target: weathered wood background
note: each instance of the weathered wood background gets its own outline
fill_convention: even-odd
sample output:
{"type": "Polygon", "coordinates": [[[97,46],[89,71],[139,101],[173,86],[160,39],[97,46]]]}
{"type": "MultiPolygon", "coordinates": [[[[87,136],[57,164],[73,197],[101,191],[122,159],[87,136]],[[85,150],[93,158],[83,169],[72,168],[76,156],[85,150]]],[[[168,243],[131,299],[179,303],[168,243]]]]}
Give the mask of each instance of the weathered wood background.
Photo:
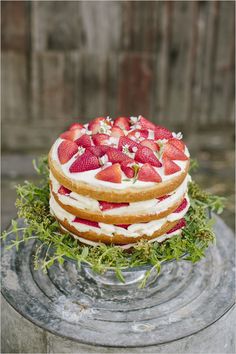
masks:
{"type": "Polygon", "coordinates": [[[60,131],[77,118],[83,121],[101,115],[109,116],[142,114],[173,129],[181,129],[185,132],[214,127],[231,127],[234,122],[234,58],[235,46],[234,1],[155,1],[115,1],[109,2],[95,1],[2,1],[2,133],[3,151],[22,151],[47,149],[60,131]]]}

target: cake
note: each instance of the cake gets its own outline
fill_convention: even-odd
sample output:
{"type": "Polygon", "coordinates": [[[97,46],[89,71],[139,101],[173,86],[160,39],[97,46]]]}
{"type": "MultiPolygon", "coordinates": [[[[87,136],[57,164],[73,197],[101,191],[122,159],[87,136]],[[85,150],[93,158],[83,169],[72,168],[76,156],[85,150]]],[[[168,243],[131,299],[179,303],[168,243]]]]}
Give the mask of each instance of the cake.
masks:
{"type": "Polygon", "coordinates": [[[189,152],[185,144],[182,140],[182,133],[173,133],[164,127],[156,125],[142,116],[137,117],[119,117],[113,120],[108,117],[98,117],[86,124],[75,123],[55,141],[49,153],[50,185],[50,209],[52,214],[58,220],[61,230],[69,233],[80,242],[91,245],[96,245],[100,243],[118,245],[124,248],[131,247],[139,241],[144,240],[162,242],[166,239],[180,233],[185,224],[184,217],[190,205],[188,196],[189,166],[189,152]]]}

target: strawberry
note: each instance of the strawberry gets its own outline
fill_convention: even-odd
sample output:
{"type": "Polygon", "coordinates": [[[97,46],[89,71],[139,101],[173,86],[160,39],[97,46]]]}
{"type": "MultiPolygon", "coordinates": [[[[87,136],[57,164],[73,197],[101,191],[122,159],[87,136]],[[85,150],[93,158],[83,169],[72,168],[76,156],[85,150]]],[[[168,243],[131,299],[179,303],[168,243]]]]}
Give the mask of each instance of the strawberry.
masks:
{"type": "Polygon", "coordinates": [[[103,122],[108,125],[111,126],[111,123],[104,117],[99,117],[97,118],[96,118],[89,123],[88,128],[93,134],[95,134],[101,132],[101,122],[103,122]]]}
{"type": "Polygon", "coordinates": [[[151,149],[145,146],[142,146],[140,145],[135,155],[135,160],[142,163],[149,163],[154,166],[157,167],[161,167],[162,165],[160,161],[157,158],[151,149]]]}
{"type": "Polygon", "coordinates": [[[155,130],[156,129],[156,125],[148,120],[142,116],[139,116],[138,123],[142,128],[143,129],[155,130]]]}
{"type": "Polygon", "coordinates": [[[187,207],[188,203],[186,198],[184,198],[182,202],[178,208],[174,211],[174,213],[178,213],[185,209],[187,207]]]}
{"type": "Polygon", "coordinates": [[[87,148],[87,150],[88,150],[94,155],[98,157],[102,157],[106,152],[108,148],[109,150],[109,147],[104,145],[99,145],[101,146],[92,146],[87,148]]]}
{"type": "Polygon", "coordinates": [[[136,141],[140,139],[141,138],[146,138],[144,139],[148,138],[148,130],[144,129],[136,129],[132,131],[127,135],[130,139],[136,140],[136,141]]]}
{"type": "Polygon", "coordinates": [[[170,195],[167,195],[163,196],[156,198],[160,201],[167,199],[169,196],[170,198],[170,195]]]}
{"type": "Polygon", "coordinates": [[[129,147],[129,151],[132,152],[134,147],[137,148],[138,148],[139,144],[125,136],[121,136],[119,140],[118,147],[119,150],[123,150],[123,146],[127,145],[129,147]]]}
{"type": "Polygon", "coordinates": [[[115,148],[110,147],[107,151],[106,153],[108,157],[108,161],[112,162],[113,163],[120,163],[124,161],[133,161],[132,159],[125,154],[119,150],[115,148]]]}
{"type": "Polygon", "coordinates": [[[78,217],[74,217],[76,218],[72,221],[75,222],[76,222],[91,226],[95,227],[100,228],[99,223],[97,222],[84,219],[78,217]]]}
{"type": "Polygon", "coordinates": [[[109,135],[105,134],[98,134],[98,133],[94,135],[93,134],[92,139],[93,141],[95,146],[102,145],[106,145],[109,139],[109,135]]]}
{"type": "Polygon", "coordinates": [[[167,142],[173,145],[179,149],[180,150],[184,152],[185,148],[185,146],[184,142],[178,139],[174,138],[171,139],[167,142]]]}
{"type": "Polygon", "coordinates": [[[61,134],[60,133],[60,138],[67,140],[69,140],[73,141],[81,136],[81,129],[77,128],[75,128],[75,129],[67,131],[61,134]]]}
{"type": "Polygon", "coordinates": [[[172,144],[168,143],[167,142],[164,146],[163,158],[165,158],[167,157],[172,160],[180,160],[185,161],[183,160],[188,160],[188,157],[180,150],[172,144]]]}
{"type": "Polygon", "coordinates": [[[166,175],[170,175],[175,173],[181,170],[181,168],[174,162],[173,161],[166,157],[163,158],[164,174],[166,175]]]}
{"type": "Polygon", "coordinates": [[[83,146],[82,147],[86,148],[91,146],[91,137],[89,135],[85,134],[83,135],[79,138],[76,141],[75,139],[75,143],[79,146],[83,146]]]}
{"type": "Polygon", "coordinates": [[[132,224],[117,224],[114,226],[122,227],[120,228],[128,229],[128,227],[132,224]]]}
{"type": "Polygon", "coordinates": [[[59,189],[58,188],[58,193],[63,195],[67,195],[71,193],[71,190],[70,190],[65,187],[61,185],[59,189]]]}
{"type": "Polygon", "coordinates": [[[72,157],[72,156],[78,152],[78,147],[74,142],[67,140],[63,140],[65,141],[62,141],[58,148],[58,157],[61,164],[64,164],[69,161],[72,157]]]}
{"type": "Polygon", "coordinates": [[[115,164],[104,169],[99,172],[94,177],[100,180],[106,181],[114,183],[121,183],[122,176],[121,171],[121,169],[119,163],[115,163],[115,164]]]}
{"type": "Polygon", "coordinates": [[[134,169],[131,167],[127,165],[130,165],[131,161],[127,160],[129,161],[123,161],[120,163],[122,171],[123,171],[125,175],[129,178],[133,178],[135,173],[134,174],[134,169]]]}
{"type": "Polygon", "coordinates": [[[161,177],[156,171],[149,163],[145,163],[140,169],[138,173],[138,175],[137,179],[141,181],[152,182],[160,182],[162,181],[161,177]]]}
{"type": "Polygon", "coordinates": [[[141,141],[140,144],[141,145],[149,147],[149,148],[155,152],[160,150],[160,148],[158,144],[157,143],[156,144],[154,140],[150,139],[145,139],[141,141]]]}
{"type": "Polygon", "coordinates": [[[111,130],[111,136],[114,137],[118,137],[118,138],[125,135],[123,130],[119,127],[113,126],[111,130]]]}
{"type": "Polygon", "coordinates": [[[84,126],[82,124],[78,123],[74,123],[70,125],[69,130],[73,130],[79,128],[77,129],[81,129],[80,130],[84,128],[84,126]]]}
{"type": "Polygon", "coordinates": [[[119,117],[115,119],[114,123],[114,127],[118,127],[122,129],[123,130],[129,130],[130,128],[130,123],[129,118],[125,117],[119,117]]]}
{"type": "Polygon", "coordinates": [[[117,208],[123,207],[125,206],[129,206],[129,203],[112,203],[103,201],[99,201],[99,205],[101,210],[103,211],[112,209],[117,208]]]}
{"type": "Polygon", "coordinates": [[[170,230],[166,233],[169,234],[182,228],[186,226],[186,222],[184,218],[183,218],[181,219],[180,219],[178,223],[170,230]]]}
{"type": "Polygon", "coordinates": [[[96,169],[100,167],[99,161],[97,157],[90,152],[91,151],[86,150],[83,154],[76,159],[70,167],[69,170],[71,173],[78,172],[82,172],[96,169]]]}
{"type": "Polygon", "coordinates": [[[164,139],[168,139],[172,138],[172,134],[167,128],[160,126],[156,126],[155,131],[155,140],[164,139]]]}

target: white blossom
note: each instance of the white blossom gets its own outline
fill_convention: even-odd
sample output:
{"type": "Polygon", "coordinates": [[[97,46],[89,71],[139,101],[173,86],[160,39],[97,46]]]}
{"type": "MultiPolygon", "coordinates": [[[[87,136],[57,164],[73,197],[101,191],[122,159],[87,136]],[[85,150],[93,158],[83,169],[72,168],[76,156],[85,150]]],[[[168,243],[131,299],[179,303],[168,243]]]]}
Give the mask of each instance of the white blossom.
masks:
{"type": "Polygon", "coordinates": [[[78,155],[80,156],[85,152],[85,148],[81,146],[79,146],[78,149],[78,155]]]}
{"type": "Polygon", "coordinates": [[[177,139],[180,140],[184,137],[183,136],[182,132],[177,132],[179,133],[172,132],[172,136],[177,139]]]}

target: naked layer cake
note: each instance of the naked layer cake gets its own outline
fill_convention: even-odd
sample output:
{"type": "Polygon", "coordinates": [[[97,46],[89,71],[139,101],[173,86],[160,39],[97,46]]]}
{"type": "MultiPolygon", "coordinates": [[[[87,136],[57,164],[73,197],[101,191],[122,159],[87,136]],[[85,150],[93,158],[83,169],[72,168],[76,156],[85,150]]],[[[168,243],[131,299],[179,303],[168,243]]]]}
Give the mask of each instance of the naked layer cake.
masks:
{"type": "Polygon", "coordinates": [[[86,124],[75,123],[54,142],[49,154],[50,182],[51,193],[50,198],[50,206],[51,212],[57,219],[62,230],[68,232],[80,241],[94,246],[99,242],[129,247],[143,239],[160,242],[175,235],[180,233],[185,224],[184,217],[189,208],[188,189],[189,173],[189,152],[182,139],[182,133],[173,133],[164,127],[156,125],[140,115],[139,117],[118,117],[114,121],[107,117],[98,117],[86,124]]]}

